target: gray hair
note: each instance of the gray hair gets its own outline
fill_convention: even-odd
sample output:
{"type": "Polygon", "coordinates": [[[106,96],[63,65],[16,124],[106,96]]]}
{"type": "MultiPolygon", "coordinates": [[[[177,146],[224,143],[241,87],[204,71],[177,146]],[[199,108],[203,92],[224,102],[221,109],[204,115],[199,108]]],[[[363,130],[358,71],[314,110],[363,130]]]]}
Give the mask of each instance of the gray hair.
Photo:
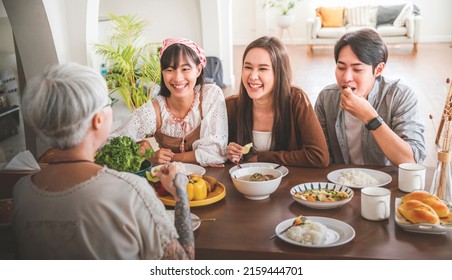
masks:
{"type": "Polygon", "coordinates": [[[38,75],[28,82],[23,95],[21,108],[24,120],[44,141],[52,147],[63,149],[67,149],[80,144],[86,135],[91,121],[95,113],[102,109],[105,105],[109,104],[109,97],[105,79],[91,68],[73,63],[68,64],[50,66],[44,73],[38,75]]]}

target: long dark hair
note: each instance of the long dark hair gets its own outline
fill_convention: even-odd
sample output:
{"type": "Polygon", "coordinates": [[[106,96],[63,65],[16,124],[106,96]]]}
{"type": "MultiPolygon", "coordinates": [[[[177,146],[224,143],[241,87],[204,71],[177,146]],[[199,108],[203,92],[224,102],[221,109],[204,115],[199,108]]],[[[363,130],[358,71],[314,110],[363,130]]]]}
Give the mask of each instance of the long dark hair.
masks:
{"type": "Polygon", "coordinates": [[[335,62],[337,63],[339,54],[343,47],[349,45],[353,52],[358,58],[359,60],[368,65],[372,65],[372,70],[374,71],[378,64],[382,62],[386,63],[388,58],[388,50],[386,45],[381,37],[377,32],[371,29],[367,28],[363,29],[343,35],[336,44],[334,50],[334,54],[335,62]]]}
{"type": "MultiPolygon", "coordinates": [[[[164,70],[170,67],[177,69],[180,64],[181,57],[184,57],[193,62],[198,67],[201,63],[201,62],[197,54],[189,47],[183,44],[175,43],[167,48],[163,53],[160,59],[161,71],[161,89],[159,94],[165,97],[169,97],[171,94],[170,90],[166,86],[163,77],[163,70],[164,70]]],[[[200,85],[201,87],[200,91],[202,94],[202,90],[204,83],[204,70],[202,70],[196,81],[196,85],[200,85]]]]}
{"type": "MultiPolygon", "coordinates": [[[[289,104],[291,89],[292,72],[288,55],[285,46],[278,38],[265,36],[257,39],[248,45],[243,55],[242,62],[242,66],[246,56],[251,49],[258,48],[264,49],[269,53],[275,78],[273,90],[272,88],[274,117],[273,124],[271,146],[270,150],[287,150],[291,130],[290,117],[291,114],[289,104]]],[[[240,86],[237,113],[237,143],[243,145],[253,141],[253,100],[249,97],[242,80],[240,86]]]]}

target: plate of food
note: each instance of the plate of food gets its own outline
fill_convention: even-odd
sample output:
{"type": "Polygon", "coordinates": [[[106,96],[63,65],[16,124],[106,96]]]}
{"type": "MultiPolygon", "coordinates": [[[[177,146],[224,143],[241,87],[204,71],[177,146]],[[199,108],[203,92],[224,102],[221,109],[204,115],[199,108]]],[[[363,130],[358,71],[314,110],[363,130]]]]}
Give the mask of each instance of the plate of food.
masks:
{"type": "Polygon", "coordinates": [[[345,169],[341,169],[330,172],[327,176],[328,180],[332,182],[337,184],[342,185],[353,188],[376,187],[384,186],[388,184],[392,181],[392,177],[388,174],[377,170],[362,168],[347,168],[345,169]]]}
{"type": "MultiPolygon", "coordinates": [[[[187,163],[177,163],[180,164],[184,167],[186,175],[196,174],[200,175],[204,175],[206,173],[206,169],[203,167],[199,165],[187,163]]],[[[151,172],[154,176],[154,173],[155,169],[159,169],[164,165],[156,165],[158,166],[154,166],[151,170],[151,172]]]]}
{"type": "MultiPolygon", "coordinates": [[[[212,204],[221,200],[226,196],[226,187],[215,178],[214,177],[203,175],[205,176],[201,176],[202,180],[199,180],[198,178],[194,179],[190,177],[191,184],[198,184],[194,181],[205,182],[207,190],[205,194],[198,195],[195,193],[191,198],[189,202],[190,207],[194,207],[203,206],[207,205],[212,204]]],[[[155,185],[161,182],[158,182],[153,184],[157,194],[157,197],[162,201],[164,205],[171,206],[175,206],[175,201],[173,197],[169,194],[162,191],[161,188],[155,185]]],[[[193,176],[192,174],[188,176],[193,176]]]]}
{"type": "Polygon", "coordinates": [[[322,182],[311,182],[297,185],[291,188],[290,192],[294,200],[303,205],[311,208],[318,209],[329,209],[343,206],[347,203],[353,198],[354,194],[353,190],[345,186],[340,185],[332,183],[322,182]]]}
{"type": "MultiPolygon", "coordinates": [[[[288,168],[284,166],[275,163],[261,162],[254,162],[252,163],[241,163],[240,166],[243,167],[265,167],[276,168],[276,166],[278,170],[282,172],[284,178],[289,172],[288,168]]],[[[237,169],[241,167],[235,166],[231,168],[230,168],[229,172],[230,174],[237,169]]]]}
{"type": "Polygon", "coordinates": [[[431,234],[443,234],[449,231],[452,231],[452,206],[447,202],[441,200],[437,197],[425,191],[414,191],[402,197],[397,197],[395,200],[395,223],[406,231],[431,234]]]}
{"type": "Polygon", "coordinates": [[[299,225],[292,226],[297,218],[288,219],[278,224],[275,230],[277,236],[284,241],[291,244],[304,247],[319,248],[324,248],[333,247],[345,244],[351,241],[355,236],[355,230],[351,226],[344,222],[335,219],[315,216],[307,216],[305,221],[299,225]]]}
{"type": "MultiPolygon", "coordinates": [[[[194,231],[200,227],[201,222],[200,218],[196,215],[192,213],[190,213],[191,217],[192,225],[193,232],[194,231]]],[[[175,217],[174,214],[174,210],[166,210],[167,214],[172,222],[173,224],[174,222],[175,217]]]]}

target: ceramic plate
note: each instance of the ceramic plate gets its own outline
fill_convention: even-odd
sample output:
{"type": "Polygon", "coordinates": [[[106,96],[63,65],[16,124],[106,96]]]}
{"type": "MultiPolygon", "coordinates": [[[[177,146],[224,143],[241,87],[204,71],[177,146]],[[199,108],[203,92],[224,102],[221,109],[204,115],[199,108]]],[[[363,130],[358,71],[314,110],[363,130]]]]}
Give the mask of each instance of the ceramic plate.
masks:
{"type": "MultiPolygon", "coordinates": [[[[278,166],[280,164],[273,163],[261,162],[258,162],[254,163],[247,163],[239,164],[243,167],[268,167],[273,168],[278,166]]],[[[289,171],[286,166],[281,166],[277,169],[280,170],[282,172],[283,176],[283,177],[287,175],[289,172],[289,171]]],[[[233,166],[235,167],[230,168],[229,172],[230,174],[234,171],[240,167],[236,166],[233,166]]]]}
{"type": "Polygon", "coordinates": [[[352,189],[345,186],[340,185],[332,183],[320,182],[309,182],[311,183],[306,183],[295,186],[290,190],[290,192],[294,200],[303,205],[311,208],[318,209],[329,209],[338,207],[342,206],[350,201],[353,197],[354,193],[352,189]],[[321,189],[332,190],[346,192],[350,197],[339,201],[328,202],[314,201],[309,201],[302,198],[295,197],[295,194],[300,193],[311,190],[319,190],[321,189]]]}
{"type": "MultiPolygon", "coordinates": [[[[199,227],[201,223],[200,218],[196,215],[192,213],[191,212],[192,226],[194,232],[199,227]]],[[[167,210],[167,213],[169,217],[173,224],[174,222],[174,210],[167,210]]]]}
{"type": "Polygon", "coordinates": [[[333,247],[345,244],[351,241],[355,236],[355,230],[351,226],[344,222],[335,219],[323,217],[311,216],[307,216],[306,218],[311,221],[321,223],[327,227],[327,236],[325,244],[321,245],[310,245],[299,242],[291,239],[287,237],[285,233],[279,234],[281,232],[292,224],[295,218],[288,219],[284,221],[277,225],[275,231],[278,237],[284,241],[291,244],[304,247],[319,248],[324,248],[333,247]]]}
{"type": "MultiPolygon", "coordinates": [[[[191,207],[195,207],[207,205],[212,204],[223,199],[226,195],[226,188],[222,183],[218,182],[217,181],[216,187],[214,191],[209,193],[206,199],[202,200],[197,200],[189,201],[190,208],[191,207]]],[[[158,196],[158,198],[162,201],[164,205],[171,206],[175,206],[175,202],[173,197],[170,195],[166,196],[158,196]]]]}
{"type": "Polygon", "coordinates": [[[330,172],[327,176],[328,180],[334,183],[339,184],[340,184],[339,179],[342,176],[343,172],[347,172],[355,170],[363,172],[372,177],[376,179],[378,182],[377,184],[369,185],[354,185],[342,184],[349,187],[353,188],[376,187],[384,186],[388,184],[392,181],[392,177],[388,174],[383,172],[371,169],[359,168],[348,168],[344,169],[341,169],[330,172]]]}
{"type": "MultiPolygon", "coordinates": [[[[414,224],[409,221],[401,215],[397,209],[400,206],[401,200],[400,196],[395,199],[395,220],[396,224],[402,228],[407,231],[414,232],[432,234],[443,234],[449,231],[452,231],[452,223],[445,224],[442,222],[438,225],[426,223],[420,223],[414,224]]],[[[450,204],[448,208],[451,208],[450,204]]]]}
{"type": "MultiPolygon", "coordinates": [[[[185,169],[186,173],[186,175],[197,174],[204,175],[206,172],[205,168],[201,166],[195,164],[183,163],[182,163],[185,169]]],[[[151,172],[153,172],[155,168],[159,169],[162,165],[158,165],[158,166],[153,167],[151,172]]]]}

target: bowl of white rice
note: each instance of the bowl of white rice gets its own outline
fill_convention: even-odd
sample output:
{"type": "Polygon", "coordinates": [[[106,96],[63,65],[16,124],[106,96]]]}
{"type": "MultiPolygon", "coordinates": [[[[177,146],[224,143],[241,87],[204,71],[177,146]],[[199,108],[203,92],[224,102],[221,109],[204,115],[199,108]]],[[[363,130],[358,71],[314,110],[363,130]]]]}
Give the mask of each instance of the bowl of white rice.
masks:
{"type": "Polygon", "coordinates": [[[357,169],[356,169],[351,170],[342,172],[341,176],[338,179],[339,184],[345,185],[360,186],[367,186],[376,185],[380,182],[377,179],[366,173],[362,171],[357,169]]]}
{"type": "Polygon", "coordinates": [[[392,177],[388,174],[377,170],[362,168],[347,168],[331,171],[327,176],[328,180],[334,183],[354,188],[375,187],[383,186],[388,184],[392,181],[392,177]]]}
{"type": "Polygon", "coordinates": [[[301,243],[307,245],[324,245],[326,241],[327,233],[327,227],[319,222],[305,221],[303,224],[292,227],[285,232],[286,236],[293,240],[301,243]]]}
{"type": "Polygon", "coordinates": [[[278,224],[275,229],[276,235],[282,240],[286,242],[297,246],[313,248],[324,248],[337,246],[345,244],[351,241],[355,236],[355,231],[350,225],[342,221],[326,217],[312,216],[304,216],[306,219],[302,225],[292,226],[296,218],[291,218],[283,221],[278,224]]]}

